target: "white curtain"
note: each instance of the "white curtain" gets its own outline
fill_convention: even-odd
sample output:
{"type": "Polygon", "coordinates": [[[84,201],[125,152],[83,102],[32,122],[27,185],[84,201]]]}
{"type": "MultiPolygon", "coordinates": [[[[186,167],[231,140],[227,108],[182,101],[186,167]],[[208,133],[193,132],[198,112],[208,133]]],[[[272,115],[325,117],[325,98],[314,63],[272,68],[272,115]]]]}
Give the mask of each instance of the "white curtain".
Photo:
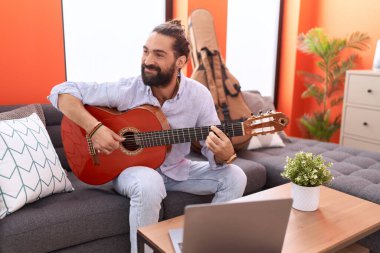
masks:
{"type": "Polygon", "coordinates": [[[230,71],[239,81],[243,90],[259,90],[264,96],[274,96],[274,91],[276,67],[279,15],[280,11],[280,4],[281,0],[228,0],[227,37],[226,64],[230,71]]]}
{"type": "Polygon", "coordinates": [[[62,0],[65,44],[65,51],[67,80],[76,81],[115,81],[122,77],[128,77],[140,74],[140,69],[142,52],[142,48],[149,34],[155,26],[165,21],[165,0],[140,0],[136,1],[128,0],[62,0]]]}

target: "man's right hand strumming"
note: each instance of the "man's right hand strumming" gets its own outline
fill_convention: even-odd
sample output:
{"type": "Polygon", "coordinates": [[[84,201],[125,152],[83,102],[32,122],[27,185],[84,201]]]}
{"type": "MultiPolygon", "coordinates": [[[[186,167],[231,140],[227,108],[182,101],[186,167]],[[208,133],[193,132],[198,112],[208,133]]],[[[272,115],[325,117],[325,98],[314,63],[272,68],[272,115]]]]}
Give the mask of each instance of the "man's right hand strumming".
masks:
{"type": "Polygon", "coordinates": [[[120,136],[107,127],[103,125],[94,117],[86,110],[82,102],[77,98],[69,94],[60,94],[58,100],[58,106],[62,113],[78,125],[84,129],[89,136],[92,142],[94,149],[99,153],[109,154],[119,147],[120,143],[124,138],[120,136]]]}
{"type": "Polygon", "coordinates": [[[98,153],[111,154],[115,149],[119,148],[120,142],[121,142],[126,139],[122,137],[117,134],[107,127],[103,125],[92,135],[91,139],[94,147],[94,148],[98,153]]]}

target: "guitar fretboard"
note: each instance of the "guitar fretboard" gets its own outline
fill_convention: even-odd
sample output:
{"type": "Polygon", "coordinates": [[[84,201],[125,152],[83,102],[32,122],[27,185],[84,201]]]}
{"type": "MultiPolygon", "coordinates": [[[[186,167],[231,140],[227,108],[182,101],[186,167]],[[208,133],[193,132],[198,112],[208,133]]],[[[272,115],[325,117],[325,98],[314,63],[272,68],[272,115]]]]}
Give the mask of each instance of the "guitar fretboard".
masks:
{"type": "MultiPolygon", "coordinates": [[[[160,131],[146,132],[137,133],[134,135],[135,143],[140,146],[144,147],[163,146],[172,144],[183,143],[194,141],[198,141],[205,140],[211,130],[210,125],[205,127],[198,127],[177,129],[173,129],[160,131]]],[[[229,137],[240,136],[244,135],[242,122],[235,123],[226,123],[222,125],[215,125],[222,131],[229,137]]]]}

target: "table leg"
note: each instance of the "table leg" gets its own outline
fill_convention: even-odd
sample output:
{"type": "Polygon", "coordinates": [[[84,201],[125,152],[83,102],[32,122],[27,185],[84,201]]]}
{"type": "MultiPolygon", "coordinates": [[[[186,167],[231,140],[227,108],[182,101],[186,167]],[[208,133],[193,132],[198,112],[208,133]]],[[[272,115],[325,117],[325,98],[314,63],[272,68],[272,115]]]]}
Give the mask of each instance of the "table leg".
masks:
{"type": "Polygon", "coordinates": [[[145,249],[144,250],[145,240],[139,235],[141,234],[137,233],[137,247],[138,253],[144,253],[145,249]]]}
{"type": "MultiPolygon", "coordinates": [[[[141,236],[138,231],[137,236],[137,252],[140,253],[145,253],[145,245],[149,246],[152,250],[153,248],[153,253],[162,253],[162,251],[161,251],[155,247],[156,246],[150,244],[149,241],[148,241],[142,236],[141,236]]],[[[152,251],[147,251],[150,252],[152,251]]]]}

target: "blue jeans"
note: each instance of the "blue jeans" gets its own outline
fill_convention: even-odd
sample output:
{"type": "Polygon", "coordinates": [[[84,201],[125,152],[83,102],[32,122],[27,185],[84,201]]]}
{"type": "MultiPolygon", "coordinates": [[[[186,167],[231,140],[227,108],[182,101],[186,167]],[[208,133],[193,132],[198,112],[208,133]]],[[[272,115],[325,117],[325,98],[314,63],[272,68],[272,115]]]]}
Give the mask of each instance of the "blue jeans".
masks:
{"type": "Polygon", "coordinates": [[[166,197],[166,191],[180,191],[200,195],[215,194],[212,202],[225,202],[242,196],[246,185],[247,179],[245,173],[238,166],[231,164],[227,168],[218,170],[209,170],[209,162],[197,162],[193,161],[190,168],[189,178],[184,181],[176,181],[162,174],[160,170],[154,170],[150,168],[141,166],[130,167],[122,172],[114,181],[114,187],[117,192],[122,195],[130,198],[130,211],[129,215],[130,229],[131,253],[137,253],[137,228],[158,222],[161,205],[162,200],[166,197]]]}

